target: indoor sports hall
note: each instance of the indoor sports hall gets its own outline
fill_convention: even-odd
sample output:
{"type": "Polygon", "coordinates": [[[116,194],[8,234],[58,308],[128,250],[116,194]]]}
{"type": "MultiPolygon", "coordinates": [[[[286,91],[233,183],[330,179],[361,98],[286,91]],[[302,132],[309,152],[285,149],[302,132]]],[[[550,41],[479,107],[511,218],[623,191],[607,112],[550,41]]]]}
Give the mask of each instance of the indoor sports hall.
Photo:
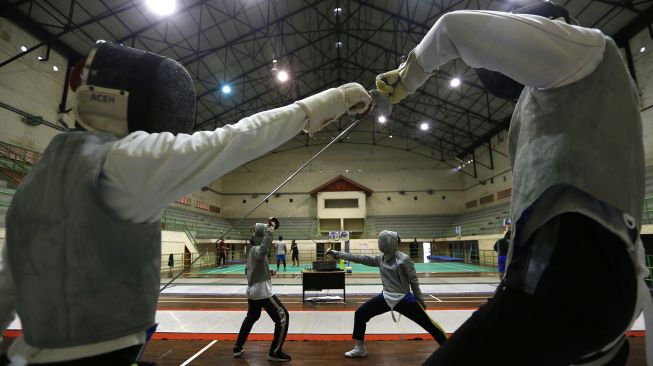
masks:
{"type": "MultiPolygon", "coordinates": [[[[115,342],[138,349],[141,365],[265,365],[283,361],[301,365],[421,365],[465,324],[516,281],[509,271],[524,267],[525,286],[536,271],[542,284],[552,272],[533,264],[539,258],[558,259],[552,243],[575,240],[588,228],[561,223],[554,239],[540,229],[556,219],[549,212],[581,215],[611,196],[626,200],[636,213],[606,204],[595,210],[602,217],[619,217],[619,224],[592,216],[598,239],[564,263],[572,267],[556,285],[582,278],[578,291],[591,297],[558,296],[548,316],[566,319],[565,309],[585,308],[594,317],[597,303],[611,304],[622,296],[605,287],[620,264],[602,267],[594,275],[594,242],[628,237],[628,258],[646,262],[629,270],[646,282],[634,291],[649,300],[653,262],[653,1],[588,0],[554,1],[568,11],[566,19],[519,11],[540,0],[287,0],[5,0],[0,5],[0,250],[0,326],[6,326],[0,338],[0,365],[105,365],[93,362],[67,363],[67,351],[87,357],[118,349],[115,342]],[[134,90],[98,84],[97,89],[116,88],[121,94],[93,100],[108,104],[98,115],[85,110],[80,95],[96,76],[93,64],[102,54],[98,40],[163,56],[186,69],[193,91],[192,129],[168,136],[167,132],[132,129],[131,111],[148,95],[169,94],[160,105],[146,105],[159,113],[176,113],[179,85],[148,84],[154,68],[128,66],[130,57],[114,56],[104,67],[128,68],[134,90]],[[119,166],[113,150],[147,135],[163,136],[146,151],[134,154],[133,176],[119,175],[118,182],[144,177],[128,195],[106,194],[104,203],[81,199],[87,190],[74,179],[34,183],[44,173],[88,171],[62,153],[45,150],[62,135],[97,131],[80,121],[85,112],[105,125],[113,118],[126,118],[130,128],[108,149],[81,149],[81,156],[101,154],[94,174],[102,188],[119,166]],[[532,45],[544,44],[574,65],[573,82],[557,75],[556,85],[528,85],[511,99],[496,95],[479,70],[490,57],[505,74],[509,57],[523,63],[515,76],[536,69],[536,79],[565,73],[566,62],[547,62],[547,53],[532,45]],[[139,310],[103,317],[136,302],[144,314],[155,311],[156,330],[141,348],[148,327],[137,326],[121,338],[93,338],[93,331],[74,328],[96,316],[108,324],[144,319],[139,310]],[[515,46],[499,37],[520,38],[494,25],[479,33],[478,23],[508,13],[508,22],[523,17],[536,29],[552,35],[547,24],[568,21],[552,36],[539,36],[515,46]],[[631,90],[620,91],[620,83],[600,80],[594,91],[578,86],[600,73],[612,44],[631,90]],[[440,346],[424,325],[399,311],[406,300],[449,338],[440,346]],[[612,130],[593,125],[568,139],[566,127],[604,108],[591,119],[611,118],[612,130]],[[274,146],[261,143],[256,130],[237,127],[241,121],[260,127],[276,112],[279,116],[264,133],[280,140],[274,146]],[[202,145],[187,139],[214,136],[216,170],[203,164],[202,145]],[[110,211],[119,205],[155,214],[115,227],[125,217],[110,211]],[[636,101],[631,109],[642,123],[631,128],[618,96],[627,94],[636,101]],[[421,71],[419,83],[411,91],[408,67],[438,61],[437,67],[421,71]],[[312,111],[304,101],[332,90],[341,94],[312,111]],[[348,83],[359,83],[367,92],[360,103],[349,104],[348,83]],[[529,114],[547,117],[549,126],[567,117],[573,121],[555,128],[527,123],[529,114]],[[601,56],[579,60],[590,53],[589,34],[601,34],[601,56]],[[95,296],[69,285],[73,278],[88,278],[95,296]],[[191,156],[174,168],[175,155],[156,151],[163,146],[191,156]],[[205,180],[176,196],[187,175],[205,180]],[[568,156],[553,163],[556,143],[565,140],[568,156]],[[259,306],[260,319],[250,315],[255,302],[267,299],[277,310],[259,306]],[[309,124],[289,134],[296,112],[309,124]],[[573,34],[573,44],[589,51],[572,51],[559,34],[573,34]],[[353,337],[366,313],[365,342],[353,337]],[[317,112],[338,114],[328,122],[311,120],[317,112]],[[95,261],[67,261],[87,252],[98,254],[95,261]],[[96,309],[58,304],[87,299],[96,309]],[[148,227],[150,236],[132,236],[132,226],[148,227]],[[428,37],[440,32],[432,46],[442,54],[426,51],[428,37]],[[563,89],[570,93],[551,102],[548,92],[563,89]],[[91,228],[78,228],[96,217],[90,206],[102,212],[91,228]],[[394,247],[391,261],[383,248],[387,239],[394,247]],[[390,288],[410,288],[395,299],[390,288]],[[369,308],[376,298],[388,312],[369,308]],[[242,341],[242,330],[251,319],[249,337],[242,341]],[[147,273],[157,291],[139,279],[147,273]],[[458,24],[450,15],[473,16],[458,24]],[[631,233],[619,236],[624,219],[631,233]],[[147,160],[167,162],[158,170],[147,160]],[[28,316],[34,303],[41,315],[28,316]],[[564,190],[556,179],[572,181],[564,190]],[[551,181],[546,194],[536,188],[551,181]],[[576,112],[573,103],[583,104],[583,112],[576,112]],[[50,330],[29,334],[31,327],[50,330]],[[53,255],[58,245],[66,255],[53,255]],[[81,343],[70,341],[88,333],[81,343]],[[621,131],[633,131],[638,141],[621,131]]],[[[543,344],[551,337],[540,327],[523,326],[504,342],[490,331],[478,335],[477,341],[502,347],[471,348],[478,359],[525,350],[513,338],[543,344]]],[[[622,333],[630,352],[611,365],[646,366],[646,318],[638,310],[622,333]]],[[[601,306],[599,319],[577,325],[556,325],[550,332],[564,339],[585,338],[617,315],[601,306]]],[[[582,355],[591,358],[611,352],[606,343],[582,355]]],[[[618,73],[612,63],[605,75],[618,73]]],[[[524,360],[523,366],[543,364],[524,360]]]]}

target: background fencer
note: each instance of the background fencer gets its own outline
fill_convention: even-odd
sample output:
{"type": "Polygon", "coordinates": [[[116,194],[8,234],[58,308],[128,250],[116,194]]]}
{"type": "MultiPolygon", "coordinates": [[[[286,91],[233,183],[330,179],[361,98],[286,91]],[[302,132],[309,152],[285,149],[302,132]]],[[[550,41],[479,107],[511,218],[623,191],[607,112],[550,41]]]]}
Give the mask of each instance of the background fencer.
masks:
{"type": "Polygon", "coordinates": [[[241,326],[237,340],[233,350],[233,357],[240,357],[244,352],[244,346],[254,324],[260,318],[261,310],[265,309],[275,324],[274,334],[267,360],[281,362],[291,361],[291,356],[284,352],[282,348],[289,328],[289,313],[283,304],[273,292],[268,261],[268,256],[271,246],[275,226],[270,219],[267,224],[257,224],[253,227],[250,243],[251,247],[248,249],[246,270],[247,280],[246,294],[248,299],[248,309],[247,314],[241,326]]]}
{"type": "Polygon", "coordinates": [[[76,93],[76,119],[83,129],[57,135],[17,190],[6,218],[7,237],[0,263],[0,331],[4,330],[16,311],[22,320],[23,334],[12,344],[5,362],[68,365],[131,365],[146,339],[146,330],[153,327],[160,283],[161,237],[160,217],[164,208],[178,198],[204,186],[235,168],[277,147],[303,130],[312,134],[346,113],[358,113],[367,109],[372,99],[363,87],[353,83],[330,89],[283,107],[262,112],[215,130],[190,133],[195,109],[195,92],[193,82],[183,66],[168,58],[115,44],[100,42],[75,69],[71,84],[76,93]]]}
{"type": "Polygon", "coordinates": [[[613,40],[599,30],[578,26],[565,9],[550,2],[539,2],[511,13],[486,11],[455,11],[441,17],[398,69],[379,75],[376,87],[396,103],[419,88],[443,64],[457,57],[475,69],[489,92],[507,99],[518,99],[510,125],[508,144],[513,176],[511,207],[513,232],[506,276],[493,298],[458,329],[451,338],[425,362],[429,365],[474,365],[479,364],[534,365],[607,364],[622,365],[627,357],[628,345],[622,336],[641,309],[636,297],[646,275],[639,236],[644,196],[644,156],[638,91],[613,40]],[[495,352],[509,343],[510,352],[495,352]]]}
{"type": "Polygon", "coordinates": [[[379,268],[383,287],[382,293],[372,298],[359,307],[355,312],[353,333],[352,338],[357,341],[353,349],[345,353],[345,356],[351,358],[368,356],[364,341],[367,322],[372,318],[388,311],[392,312],[392,318],[396,321],[394,310],[412,320],[424,329],[441,345],[446,341],[447,335],[439,325],[428,316],[417,276],[413,264],[408,255],[398,250],[400,241],[399,235],[395,231],[384,230],[379,233],[378,240],[378,247],[382,254],[376,255],[355,255],[345,252],[336,251],[329,248],[325,254],[341,259],[379,268]]]}

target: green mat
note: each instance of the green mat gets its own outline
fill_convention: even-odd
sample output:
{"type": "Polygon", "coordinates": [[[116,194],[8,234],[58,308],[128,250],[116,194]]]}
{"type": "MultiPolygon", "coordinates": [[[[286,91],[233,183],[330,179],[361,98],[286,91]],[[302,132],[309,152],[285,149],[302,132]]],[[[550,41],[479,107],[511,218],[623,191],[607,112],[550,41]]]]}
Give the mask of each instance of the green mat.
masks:
{"type": "MultiPolygon", "coordinates": [[[[438,262],[436,263],[415,263],[415,268],[418,273],[437,273],[460,272],[497,272],[497,268],[492,268],[457,262],[456,263],[438,262]]],[[[245,274],[245,264],[234,264],[226,267],[218,268],[209,268],[199,271],[193,271],[192,274],[245,274]]],[[[352,273],[378,273],[378,268],[355,263],[351,263],[352,273]]],[[[310,264],[303,264],[298,267],[294,267],[287,264],[285,272],[283,270],[283,265],[280,266],[280,273],[291,273],[299,274],[303,270],[310,266],[310,264]]],[[[276,270],[276,263],[270,263],[270,269],[276,270]]]]}

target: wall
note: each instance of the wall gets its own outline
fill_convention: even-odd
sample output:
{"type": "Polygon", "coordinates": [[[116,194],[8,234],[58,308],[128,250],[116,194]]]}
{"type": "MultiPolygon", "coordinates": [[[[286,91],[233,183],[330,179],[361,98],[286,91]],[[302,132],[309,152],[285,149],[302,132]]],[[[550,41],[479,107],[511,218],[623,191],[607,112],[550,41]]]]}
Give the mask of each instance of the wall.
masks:
{"type": "MultiPolygon", "coordinates": [[[[35,58],[39,55],[45,56],[45,46],[5,66],[0,69],[0,101],[11,106],[25,111],[36,116],[40,116],[47,121],[54,123],[61,117],[69,126],[73,126],[72,112],[68,114],[59,114],[58,110],[63,90],[67,61],[55,51],[51,50],[48,61],[40,62],[35,58]],[[56,72],[51,68],[56,65],[60,70],[56,72]]],[[[43,125],[34,127],[21,122],[19,114],[0,107],[0,140],[11,143],[33,150],[42,152],[50,141],[59,131],[43,125]]],[[[0,18],[0,59],[5,60],[21,52],[20,47],[23,45],[29,48],[39,42],[4,18],[0,18]]],[[[69,92],[66,107],[71,108],[72,96],[69,92]]]]}
{"type": "Polygon", "coordinates": [[[649,29],[645,29],[629,41],[632,56],[641,99],[643,130],[646,160],[646,165],[653,165],[653,37],[649,29]],[[645,48],[644,52],[639,52],[643,46],[645,48]]]}
{"type": "Polygon", "coordinates": [[[319,192],[317,197],[318,207],[318,218],[366,218],[366,196],[364,192],[319,192]],[[358,207],[354,208],[325,208],[325,200],[329,200],[331,199],[356,199],[358,203],[358,207]]]}
{"type": "MultiPolygon", "coordinates": [[[[502,131],[491,139],[492,153],[492,160],[490,160],[490,153],[487,146],[480,147],[475,151],[477,179],[467,174],[464,177],[464,203],[477,200],[477,206],[465,209],[466,212],[474,210],[480,207],[488,207],[497,204],[503,204],[510,198],[498,199],[496,193],[504,190],[512,186],[512,175],[510,169],[510,162],[507,149],[507,141],[508,131],[502,131]],[[489,195],[494,195],[494,201],[483,205],[478,202],[480,198],[489,195]],[[494,169],[489,169],[492,165],[494,169]]],[[[463,168],[468,173],[473,174],[473,168],[471,163],[463,168]]]]}
{"type": "MultiPolygon", "coordinates": [[[[463,175],[436,160],[420,157],[408,152],[393,150],[371,145],[336,144],[322,154],[279,191],[279,195],[271,198],[251,215],[255,217],[271,216],[316,217],[316,199],[307,195],[310,191],[339,175],[343,175],[352,180],[373,190],[373,194],[367,198],[367,216],[386,215],[450,213],[462,211],[463,205],[461,188],[463,175]]],[[[253,161],[223,177],[219,181],[223,188],[224,217],[240,217],[251,209],[270,192],[280,184],[317,151],[315,147],[299,149],[278,153],[253,161]]]]}

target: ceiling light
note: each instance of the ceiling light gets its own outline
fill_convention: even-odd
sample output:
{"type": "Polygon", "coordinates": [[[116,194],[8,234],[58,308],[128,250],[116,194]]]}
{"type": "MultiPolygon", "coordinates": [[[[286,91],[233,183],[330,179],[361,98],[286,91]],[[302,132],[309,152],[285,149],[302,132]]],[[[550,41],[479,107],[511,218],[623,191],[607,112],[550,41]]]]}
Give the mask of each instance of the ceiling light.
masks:
{"type": "Polygon", "coordinates": [[[452,80],[451,78],[450,85],[452,87],[457,87],[461,84],[461,80],[458,78],[453,78],[452,80]]]}
{"type": "Polygon", "coordinates": [[[336,49],[338,49],[342,47],[343,45],[343,44],[341,41],[337,41],[335,44],[336,49]]]}
{"type": "Polygon", "coordinates": [[[55,70],[55,72],[59,71],[59,69],[55,64],[52,68],[54,72],[55,70]]]}
{"type": "Polygon", "coordinates": [[[37,60],[39,61],[43,61],[43,57],[41,56],[37,56],[37,60]]]}
{"type": "Polygon", "coordinates": [[[289,77],[288,73],[286,71],[282,70],[278,72],[277,77],[278,81],[283,82],[284,82],[288,81],[289,77]]]}
{"type": "Polygon", "coordinates": [[[385,123],[387,120],[385,116],[382,115],[378,117],[378,122],[381,123],[385,123]]]}
{"type": "Polygon", "coordinates": [[[348,168],[347,170],[346,168],[345,172],[349,172],[348,168]]]}
{"type": "Polygon", "coordinates": [[[393,138],[393,135],[389,135],[389,138],[393,138]]]}
{"type": "Polygon", "coordinates": [[[20,48],[21,51],[23,52],[27,51],[27,50],[26,46],[22,45],[20,48]]]}
{"type": "Polygon", "coordinates": [[[147,6],[155,13],[162,16],[166,16],[172,14],[176,9],[176,0],[146,0],[147,6]]]}
{"type": "Polygon", "coordinates": [[[221,89],[223,94],[230,94],[232,90],[230,86],[228,85],[223,85],[221,89]]]}
{"type": "Polygon", "coordinates": [[[429,127],[427,123],[425,122],[423,122],[422,124],[421,122],[420,129],[424,131],[428,130],[429,127]]]}
{"type": "Polygon", "coordinates": [[[640,48],[640,53],[642,53],[646,51],[646,46],[645,48],[644,46],[640,48]]]}
{"type": "Polygon", "coordinates": [[[333,12],[334,16],[338,16],[342,15],[342,8],[338,7],[337,7],[333,9],[333,12]]]}

